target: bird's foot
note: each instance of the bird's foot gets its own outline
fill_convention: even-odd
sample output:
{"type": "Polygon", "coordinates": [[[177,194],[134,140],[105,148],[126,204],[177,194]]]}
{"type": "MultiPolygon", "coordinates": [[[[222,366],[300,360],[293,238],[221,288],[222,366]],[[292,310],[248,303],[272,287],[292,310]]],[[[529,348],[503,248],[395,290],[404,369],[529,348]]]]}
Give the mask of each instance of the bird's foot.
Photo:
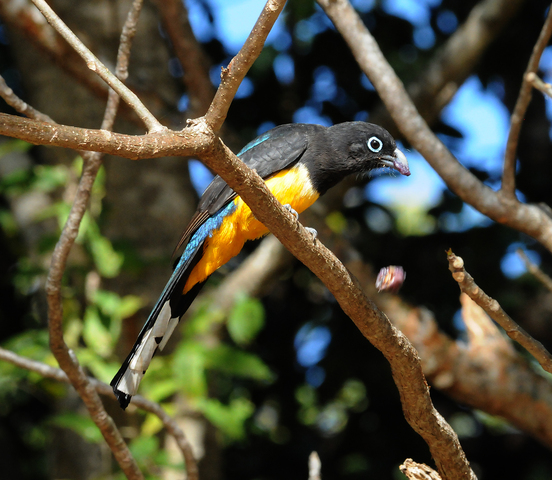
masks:
{"type": "Polygon", "coordinates": [[[305,227],[305,228],[309,234],[310,233],[313,238],[313,242],[317,237],[318,233],[316,229],[309,227],[305,227]]]}
{"type": "Polygon", "coordinates": [[[295,218],[296,219],[298,219],[299,215],[291,206],[290,204],[286,204],[282,206],[291,213],[295,218]]]}

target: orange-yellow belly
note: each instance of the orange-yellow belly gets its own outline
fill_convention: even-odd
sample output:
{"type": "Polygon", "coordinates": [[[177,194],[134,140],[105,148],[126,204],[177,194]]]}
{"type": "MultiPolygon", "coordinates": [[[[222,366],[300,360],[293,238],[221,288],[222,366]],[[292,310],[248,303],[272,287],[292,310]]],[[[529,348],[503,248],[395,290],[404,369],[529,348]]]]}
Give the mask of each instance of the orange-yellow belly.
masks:
{"type": "MultiPolygon", "coordinates": [[[[241,198],[237,197],[234,201],[236,208],[232,214],[225,218],[220,227],[211,234],[205,241],[203,257],[193,269],[183,290],[183,294],[187,292],[197,283],[203,281],[217,269],[239,253],[246,241],[256,239],[268,233],[268,229],[254,217],[251,211],[241,198]]],[[[312,187],[307,168],[303,165],[299,165],[290,170],[281,172],[268,179],[266,183],[270,190],[282,205],[289,204],[296,211],[300,213],[312,205],[320,195],[312,187]]]]}

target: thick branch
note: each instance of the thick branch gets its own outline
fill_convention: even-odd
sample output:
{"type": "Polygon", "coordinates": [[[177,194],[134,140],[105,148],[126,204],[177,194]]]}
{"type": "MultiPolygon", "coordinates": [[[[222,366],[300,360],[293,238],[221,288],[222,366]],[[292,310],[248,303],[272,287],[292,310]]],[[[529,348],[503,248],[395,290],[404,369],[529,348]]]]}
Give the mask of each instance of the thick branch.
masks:
{"type": "Polygon", "coordinates": [[[213,137],[212,133],[191,128],[180,132],[168,131],[137,136],[120,134],[105,130],[87,129],[62,125],[54,125],[8,114],[0,113],[0,134],[20,139],[38,145],[55,146],[77,150],[92,151],[133,159],[154,158],[168,156],[194,156],[206,148],[213,137]]]}

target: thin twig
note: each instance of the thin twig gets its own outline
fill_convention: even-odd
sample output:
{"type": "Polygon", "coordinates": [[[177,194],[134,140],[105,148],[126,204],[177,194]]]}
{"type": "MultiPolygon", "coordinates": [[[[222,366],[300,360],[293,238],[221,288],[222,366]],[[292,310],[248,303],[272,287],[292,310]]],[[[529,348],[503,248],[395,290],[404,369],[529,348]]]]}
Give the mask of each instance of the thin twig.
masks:
{"type": "Polygon", "coordinates": [[[552,98],[552,85],[548,83],[543,82],[538,76],[535,72],[530,72],[525,75],[525,80],[535,88],[539,90],[548,96],[552,98]]]}
{"type": "Polygon", "coordinates": [[[437,388],[456,402],[504,419],[520,430],[533,437],[548,448],[552,450],[552,383],[537,371],[527,358],[514,348],[514,342],[505,336],[501,328],[466,294],[461,294],[462,316],[466,325],[467,341],[452,338],[439,329],[439,323],[432,312],[423,306],[414,307],[392,295],[375,295],[374,271],[361,261],[353,261],[345,264],[361,281],[365,291],[374,298],[380,309],[386,312],[393,322],[409,339],[420,354],[424,373],[433,388],[437,388]]]}
{"type": "Polygon", "coordinates": [[[285,0],[268,0],[250,34],[242,47],[236,56],[232,59],[227,68],[223,68],[221,72],[221,82],[213,100],[205,117],[206,124],[215,132],[218,132],[225,120],[231,103],[243,79],[261,52],[265,41],[268,35],[284,6],[286,2],[285,0]]]}
{"type": "Polygon", "coordinates": [[[80,40],[54,12],[45,0],[32,0],[35,5],[45,17],[48,22],[71,46],[85,61],[89,69],[97,73],[137,114],[146,126],[149,132],[161,132],[166,130],[145,106],[137,96],[120,80],[113,74],[109,70],[80,40]]]}
{"type": "Polygon", "coordinates": [[[399,466],[400,471],[410,480],[441,480],[441,478],[437,472],[436,472],[427,465],[414,462],[412,459],[406,459],[403,464],[399,466]]]}
{"type": "Polygon", "coordinates": [[[512,198],[515,196],[515,183],[516,153],[522,124],[524,117],[532,96],[532,84],[528,81],[527,76],[530,73],[536,73],[542,53],[548,42],[552,33],[552,8],[550,8],[545,22],[533,50],[525,72],[515,107],[511,117],[511,123],[505,153],[501,191],[506,195],[512,198]]]}
{"type": "MultiPolygon", "coordinates": [[[[189,480],[198,480],[198,472],[197,463],[194,457],[191,446],[184,433],[177,424],[165,411],[159,404],[146,399],[139,395],[133,397],[133,405],[140,409],[153,414],[158,417],[169,434],[174,437],[186,463],[186,469],[189,480]]],[[[44,363],[27,358],[0,347],[0,359],[19,367],[37,373],[44,378],[48,378],[65,383],[70,383],[69,379],[63,370],[51,366],[44,363]]],[[[88,381],[96,390],[100,394],[113,398],[113,392],[111,386],[94,378],[88,377],[88,381]]]]}
{"type": "Polygon", "coordinates": [[[552,292],[552,279],[540,269],[537,265],[530,261],[528,257],[522,249],[517,249],[516,252],[521,258],[524,262],[528,271],[538,279],[548,290],[552,292]]]}
{"type": "Polygon", "coordinates": [[[29,105],[16,95],[10,87],[6,83],[3,77],[0,75],[0,95],[5,101],[9,105],[18,112],[28,117],[39,121],[51,123],[55,123],[49,116],[40,112],[29,105]]]}
{"type": "Polygon", "coordinates": [[[465,270],[463,259],[457,256],[450,249],[447,253],[447,258],[449,262],[449,269],[452,273],[453,278],[457,281],[462,292],[466,293],[473,300],[494,320],[505,330],[508,336],[517,342],[531,354],[547,372],[552,373],[552,355],[547,351],[543,345],[532,337],[526,332],[505,312],[497,301],[486,294],[475,282],[469,273],[465,270]]]}
{"type": "MultiPolygon", "coordinates": [[[[144,478],[136,462],[111,417],[107,414],[95,388],[88,380],[76,357],[64,341],[63,332],[63,314],[61,294],[61,283],[70,251],[78,234],[80,224],[85,213],[95,179],[102,162],[103,153],[90,153],[84,156],[83,171],[69,215],[53,253],[46,283],[50,340],[50,347],[59,364],[78,393],[86,406],[92,419],[98,427],[127,478],[139,480],[144,478]]],[[[135,33],[136,25],[142,6],[142,0],[134,0],[126,20],[121,37],[117,61],[117,73],[124,77],[126,76],[131,43],[135,33]]],[[[119,95],[110,89],[102,126],[104,130],[112,129],[119,103],[119,95]]],[[[72,32],[64,25],[58,23],[56,15],[47,7],[45,15],[49,22],[56,24],[61,34],[69,38],[72,47],[81,49],[86,48],[78,41],[74,41],[72,32]]]]}

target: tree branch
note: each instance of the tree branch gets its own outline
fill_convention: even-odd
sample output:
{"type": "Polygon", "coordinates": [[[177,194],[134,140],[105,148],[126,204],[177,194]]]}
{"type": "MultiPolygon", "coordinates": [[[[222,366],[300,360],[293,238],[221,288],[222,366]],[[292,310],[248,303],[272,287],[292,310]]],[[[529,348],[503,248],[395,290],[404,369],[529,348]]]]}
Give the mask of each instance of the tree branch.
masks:
{"type": "Polygon", "coordinates": [[[529,80],[528,76],[536,73],[542,53],[548,42],[552,33],[552,9],[549,9],[547,17],[538,39],[535,45],[523,78],[517,101],[511,117],[511,122],[504,160],[503,175],[501,190],[506,195],[513,198],[515,197],[515,182],[516,154],[522,123],[532,96],[532,88],[533,86],[529,80]]]}
{"type": "Polygon", "coordinates": [[[38,121],[51,123],[55,123],[49,116],[38,111],[18,97],[6,83],[3,77],[0,75],[0,95],[5,101],[9,105],[18,112],[28,117],[38,121]]]}
{"type": "Polygon", "coordinates": [[[504,418],[513,425],[539,441],[548,448],[552,450],[552,385],[547,378],[535,371],[534,367],[514,348],[512,342],[504,336],[496,325],[482,309],[465,294],[461,294],[462,314],[466,327],[467,341],[456,340],[440,330],[433,313],[424,307],[414,307],[392,294],[377,294],[374,273],[369,266],[357,260],[346,263],[347,267],[360,279],[365,291],[372,296],[379,308],[387,313],[394,323],[409,339],[420,354],[423,370],[430,384],[461,404],[504,418]]]}
{"type": "Polygon", "coordinates": [[[145,106],[137,96],[114,75],[109,70],[78,38],[61,20],[44,0],[32,0],[34,4],[41,12],[50,24],[71,46],[85,61],[88,68],[99,75],[137,114],[147,127],[148,131],[153,133],[165,131],[166,127],[162,126],[158,121],[145,106]]]}
{"type": "Polygon", "coordinates": [[[231,103],[243,79],[256,59],[260,55],[266,39],[276,20],[283,9],[286,0],[268,0],[248,38],[238,53],[232,60],[227,68],[223,68],[221,72],[221,82],[213,100],[205,117],[205,121],[214,132],[218,132],[225,120],[231,103]]]}
{"type": "Polygon", "coordinates": [[[502,308],[497,301],[488,296],[475,282],[473,278],[465,269],[463,259],[457,256],[450,250],[447,254],[447,258],[449,262],[449,269],[452,273],[453,277],[458,283],[462,292],[466,293],[473,300],[486,311],[488,315],[500,325],[506,332],[508,336],[517,342],[533,356],[547,372],[552,373],[552,355],[547,351],[543,345],[532,337],[519,326],[502,308]]]}
{"type": "MultiPolygon", "coordinates": [[[[198,472],[197,463],[195,459],[190,445],[183,432],[178,425],[163,409],[159,404],[146,399],[139,395],[133,397],[133,405],[140,409],[153,414],[158,417],[169,434],[174,437],[179,448],[185,460],[187,475],[190,480],[198,480],[198,472]]],[[[16,354],[15,353],[0,347],[0,359],[23,369],[37,373],[43,377],[48,378],[64,383],[71,383],[64,371],[41,362],[36,361],[16,354]]],[[[95,389],[99,393],[113,399],[112,386],[88,376],[87,380],[95,389]]]]}
{"type": "Polygon", "coordinates": [[[524,253],[522,249],[517,249],[516,252],[522,259],[526,266],[527,270],[541,282],[548,290],[552,292],[552,279],[546,274],[536,265],[532,262],[530,260],[526,254],[524,253]]]}
{"type": "MultiPolygon", "coordinates": [[[[61,284],[68,257],[78,233],[79,227],[87,207],[93,185],[102,162],[102,154],[88,152],[84,157],[83,171],[69,215],[53,253],[46,283],[50,340],[50,347],[56,359],[85,404],[93,421],[97,425],[127,478],[139,480],[144,478],[121,435],[111,417],[107,414],[94,386],[90,383],[73,352],[68,347],[63,338],[63,314],[61,292],[61,284]]],[[[126,78],[131,45],[142,5],[142,0],[134,0],[126,20],[121,36],[116,69],[121,78],[126,78]]],[[[102,126],[106,131],[113,127],[119,103],[119,96],[114,90],[110,90],[102,126]]],[[[57,25],[56,17],[47,12],[57,25]]],[[[73,35],[66,26],[61,26],[73,35]]]]}
{"type": "Polygon", "coordinates": [[[552,98],[552,85],[544,82],[537,76],[535,72],[530,72],[525,75],[526,81],[531,84],[532,87],[537,89],[548,96],[552,98]]]}

